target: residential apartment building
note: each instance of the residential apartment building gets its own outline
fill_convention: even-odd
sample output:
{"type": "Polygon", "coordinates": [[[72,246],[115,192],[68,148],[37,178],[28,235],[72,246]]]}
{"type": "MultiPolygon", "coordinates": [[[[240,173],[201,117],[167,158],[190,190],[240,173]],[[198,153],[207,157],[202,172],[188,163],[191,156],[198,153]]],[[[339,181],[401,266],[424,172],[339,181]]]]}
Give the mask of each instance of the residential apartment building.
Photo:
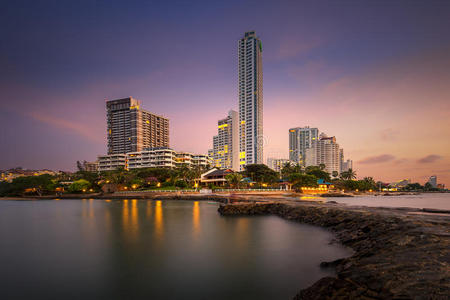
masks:
{"type": "Polygon", "coordinates": [[[125,154],[117,154],[98,156],[99,167],[99,171],[108,171],[117,169],[119,167],[123,167],[127,169],[146,168],[153,168],[157,167],[168,168],[172,168],[184,166],[191,167],[198,166],[207,168],[206,167],[212,163],[207,155],[197,154],[193,154],[186,152],[177,152],[167,147],[157,147],[153,148],[149,148],[141,151],[132,152],[125,154]]]}
{"type": "Polygon", "coordinates": [[[349,169],[353,169],[353,161],[351,160],[341,161],[341,166],[340,173],[348,171],[349,169]]]}
{"type": "Polygon", "coordinates": [[[288,159],[278,158],[268,158],[267,161],[267,166],[273,170],[277,172],[280,172],[283,167],[287,164],[289,163],[293,165],[297,164],[296,163],[288,159]]]}
{"type": "Polygon", "coordinates": [[[235,171],[239,171],[239,119],[238,114],[235,110],[230,110],[227,117],[218,121],[218,134],[213,137],[213,146],[212,153],[213,165],[218,168],[231,169],[235,171]]]}
{"type": "Polygon", "coordinates": [[[319,132],[318,128],[311,128],[308,126],[304,127],[300,127],[294,128],[289,129],[289,159],[292,161],[297,163],[302,166],[306,166],[306,151],[312,147],[313,141],[317,140],[319,136],[319,132]]]}
{"type": "Polygon", "coordinates": [[[106,155],[98,156],[98,171],[108,171],[115,170],[120,167],[127,168],[127,161],[126,154],[109,154],[111,155],[106,155]]]}
{"type": "Polygon", "coordinates": [[[131,97],[108,101],[106,102],[107,114],[108,153],[109,154],[116,154],[140,151],[146,148],[153,147],[169,147],[169,120],[162,116],[153,114],[141,108],[141,102],[131,97]]]}
{"type": "Polygon", "coordinates": [[[240,168],[242,171],[246,164],[263,164],[263,84],[262,61],[262,44],[260,39],[256,36],[255,31],[245,32],[244,37],[239,40],[238,49],[238,80],[239,84],[238,88],[239,98],[239,120],[240,124],[239,135],[239,150],[240,168]]]}
{"type": "Polygon", "coordinates": [[[317,166],[321,164],[325,164],[325,169],[328,173],[333,174],[333,172],[337,172],[339,174],[341,170],[340,165],[341,160],[339,144],[336,143],[336,137],[329,137],[322,133],[319,138],[312,141],[312,147],[306,149],[305,156],[305,166],[317,166]]]}

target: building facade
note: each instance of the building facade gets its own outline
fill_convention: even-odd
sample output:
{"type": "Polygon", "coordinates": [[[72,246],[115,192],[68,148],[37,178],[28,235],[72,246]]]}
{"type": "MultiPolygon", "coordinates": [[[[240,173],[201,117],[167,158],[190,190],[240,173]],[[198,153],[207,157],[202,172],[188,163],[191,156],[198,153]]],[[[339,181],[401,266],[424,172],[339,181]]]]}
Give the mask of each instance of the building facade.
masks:
{"type": "Polygon", "coordinates": [[[322,133],[318,139],[313,140],[312,147],[307,149],[305,155],[306,156],[305,163],[306,166],[318,166],[324,163],[325,167],[325,171],[331,174],[334,172],[340,173],[341,170],[340,165],[341,160],[339,144],[337,144],[335,137],[328,137],[322,133]]]}
{"type": "Polygon", "coordinates": [[[345,172],[346,172],[351,169],[353,169],[353,161],[351,160],[341,161],[341,166],[340,173],[345,172]]]}
{"type": "Polygon", "coordinates": [[[267,166],[273,170],[277,172],[280,172],[283,167],[287,164],[289,163],[293,165],[297,164],[296,163],[288,159],[278,158],[268,158],[267,161],[267,166]]]}
{"type": "Polygon", "coordinates": [[[304,127],[300,127],[294,128],[289,129],[289,159],[297,163],[302,166],[306,166],[306,155],[307,149],[312,148],[313,141],[317,140],[319,136],[319,132],[318,128],[311,128],[308,126],[304,127]]]}
{"type": "Polygon", "coordinates": [[[153,147],[169,147],[169,120],[165,117],[153,114],[145,110],[141,109],[140,101],[130,97],[126,98],[108,101],[106,102],[107,114],[108,154],[117,154],[141,151],[146,148],[153,147]]]}
{"type": "Polygon", "coordinates": [[[197,166],[206,168],[211,165],[211,161],[207,155],[199,154],[194,154],[186,152],[177,152],[170,148],[166,147],[156,147],[142,150],[142,151],[131,152],[124,154],[115,154],[99,156],[98,159],[99,167],[99,171],[108,171],[115,170],[120,167],[127,169],[146,168],[172,168],[185,166],[189,167],[193,167],[197,166]]]}
{"type": "Polygon", "coordinates": [[[436,175],[432,175],[431,177],[430,175],[430,179],[429,177],[428,183],[430,183],[433,188],[436,188],[437,186],[437,177],[436,175]]]}
{"type": "Polygon", "coordinates": [[[256,35],[254,31],[244,33],[244,37],[239,40],[238,51],[238,72],[239,113],[239,152],[240,168],[242,171],[246,164],[263,164],[263,97],[262,46],[261,41],[256,35]]]}
{"type": "Polygon", "coordinates": [[[212,151],[213,165],[218,168],[232,169],[239,172],[239,119],[237,111],[230,110],[227,117],[218,121],[218,134],[213,137],[213,147],[212,151]]]}
{"type": "Polygon", "coordinates": [[[112,154],[108,155],[104,155],[98,156],[98,171],[108,171],[115,170],[120,167],[127,168],[127,159],[126,154],[112,154]]]}

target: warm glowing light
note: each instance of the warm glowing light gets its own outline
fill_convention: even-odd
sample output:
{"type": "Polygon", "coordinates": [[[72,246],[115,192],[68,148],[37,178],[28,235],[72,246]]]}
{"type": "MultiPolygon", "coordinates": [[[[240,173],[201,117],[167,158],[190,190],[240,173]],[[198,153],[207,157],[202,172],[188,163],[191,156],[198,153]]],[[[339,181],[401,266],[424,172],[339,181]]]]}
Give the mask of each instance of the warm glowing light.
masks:
{"type": "Polygon", "coordinates": [[[161,185],[161,183],[159,182],[155,185],[158,187],[162,186],[161,185]]]}
{"type": "Polygon", "coordinates": [[[162,205],[161,201],[156,201],[155,216],[155,231],[158,237],[162,237],[163,231],[163,214],[162,205]]]}

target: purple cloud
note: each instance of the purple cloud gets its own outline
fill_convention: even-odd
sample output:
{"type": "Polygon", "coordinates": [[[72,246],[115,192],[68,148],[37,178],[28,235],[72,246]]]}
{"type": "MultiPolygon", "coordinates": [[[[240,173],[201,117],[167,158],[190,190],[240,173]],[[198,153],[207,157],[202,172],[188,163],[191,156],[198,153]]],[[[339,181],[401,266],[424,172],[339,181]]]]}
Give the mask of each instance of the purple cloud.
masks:
{"type": "Polygon", "coordinates": [[[359,161],[358,163],[363,164],[372,164],[383,163],[394,160],[395,158],[395,156],[388,154],[382,154],[382,155],[370,157],[368,157],[359,161]]]}
{"type": "Polygon", "coordinates": [[[434,154],[433,154],[426,156],[422,158],[417,161],[419,163],[432,163],[438,160],[442,159],[442,156],[434,154]]]}

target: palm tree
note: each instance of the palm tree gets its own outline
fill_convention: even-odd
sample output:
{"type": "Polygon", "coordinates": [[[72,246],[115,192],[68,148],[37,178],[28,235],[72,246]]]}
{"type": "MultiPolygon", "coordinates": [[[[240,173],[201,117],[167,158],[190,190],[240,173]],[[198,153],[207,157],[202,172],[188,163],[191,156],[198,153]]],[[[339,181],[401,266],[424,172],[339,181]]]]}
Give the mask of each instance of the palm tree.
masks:
{"type": "Polygon", "coordinates": [[[356,179],[356,172],[352,170],[354,169],[350,168],[347,172],[348,172],[348,175],[350,180],[355,179],[356,179]]]}
{"type": "Polygon", "coordinates": [[[239,183],[240,183],[243,177],[240,173],[233,173],[226,175],[225,178],[231,186],[235,187],[239,187],[239,183]]]}
{"type": "Polygon", "coordinates": [[[352,171],[354,170],[350,168],[349,170],[348,168],[348,171],[341,172],[340,176],[341,178],[341,179],[345,180],[349,180],[356,179],[356,172],[352,171]]]}

